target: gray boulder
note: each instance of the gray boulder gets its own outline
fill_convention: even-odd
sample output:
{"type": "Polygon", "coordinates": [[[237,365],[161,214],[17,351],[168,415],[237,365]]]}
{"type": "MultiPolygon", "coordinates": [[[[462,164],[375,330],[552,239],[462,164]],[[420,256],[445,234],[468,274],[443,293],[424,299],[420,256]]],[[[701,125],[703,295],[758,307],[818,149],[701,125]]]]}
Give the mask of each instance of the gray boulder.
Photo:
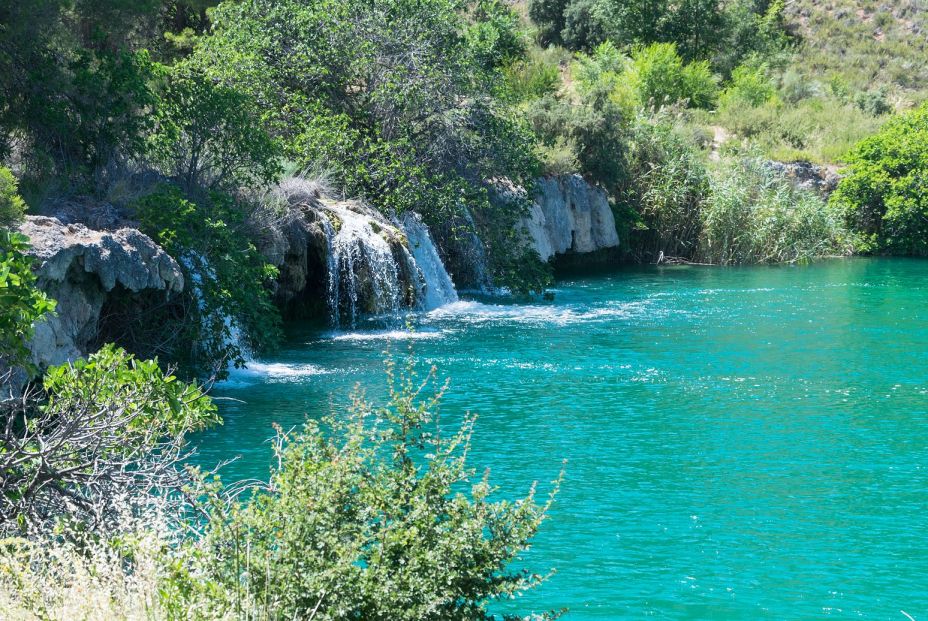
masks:
{"type": "Polygon", "coordinates": [[[38,277],[38,286],[57,302],[56,314],[39,323],[36,327],[31,347],[33,361],[40,369],[73,360],[87,353],[88,347],[95,339],[102,309],[109,295],[161,292],[167,297],[180,293],[184,287],[184,276],[178,263],[150,238],[136,229],[124,228],[111,232],[93,230],[81,224],[65,224],[56,218],[30,215],[20,227],[20,232],[29,237],[31,246],[30,255],[36,259],[35,271],[38,277]]]}

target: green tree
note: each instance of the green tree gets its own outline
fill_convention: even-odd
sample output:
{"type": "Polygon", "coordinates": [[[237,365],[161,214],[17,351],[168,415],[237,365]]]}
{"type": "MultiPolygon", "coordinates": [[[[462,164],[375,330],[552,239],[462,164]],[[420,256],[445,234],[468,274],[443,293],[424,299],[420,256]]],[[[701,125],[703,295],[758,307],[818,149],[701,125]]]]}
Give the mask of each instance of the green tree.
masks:
{"type": "Polygon", "coordinates": [[[151,138],[151,151],[154,158],[190,192],[198,188],[236,190],[245,185],[271,182],[280,172],[278,145],[265,131],[254,102],[245,94],[231,87],[216,83],[200,71],[185,62],[166,70],[166,83],[156,112],[157,126],[151,138]]]}
{"type": "MultiPolygon", "coordinates": [[[[384,211],[420,210],[444,245],[450,245],[475,222],[487,227],[480,231],[490,241],[494,230],[511,228],[520,214],[494,210],[486,199],[485,180],[502,176],[524,184],[538,171],[530,131],[517,114],[506,105],[504,69],[521,46],[513,12],[502,3],[485,0],[473,4],[451,0],[389,0],[304,3],[293,0],[260,0],[247,3],[223,3],[212,12],[214,27],[195,52],[196,62],[213,78],[253,97],[261,107],[270,111],[269,128],[284,144],[287,157],[306,169],[330,169],[334,181],[345,194],[362,198],[384,211]]],[[[493,262],[520,248],[509,243],[490,249],[493,262]]],[[[499,276],[506,272],[501,263],[492,265],[499,276]]]]}
{"type": "Polygon", "coordinates": [[[848,167],[830,201],[844,213],[850,226],[863,235],[862,251],[924,256],[928,255],[928,154],[928,103],[918,108],[894,117],[875,135],[858,144],[847,157],[848,167]]]}
{"type": "Polygon", "coordinates": [[[46,180],[63,173],[78,181],[118,157],[137,155],[142,144],[141,134],[149,120],[145,110],[153,103],[147,82],[151,64],[135,33],[147,31],[145,25],[155,19],[160,3],[155,0],[25,0],[0,4],[0,113],[0,156],[10,153],[9,137],[16,135],[26,138],[30,146],[25,158],[27,178],[46,180]]]}

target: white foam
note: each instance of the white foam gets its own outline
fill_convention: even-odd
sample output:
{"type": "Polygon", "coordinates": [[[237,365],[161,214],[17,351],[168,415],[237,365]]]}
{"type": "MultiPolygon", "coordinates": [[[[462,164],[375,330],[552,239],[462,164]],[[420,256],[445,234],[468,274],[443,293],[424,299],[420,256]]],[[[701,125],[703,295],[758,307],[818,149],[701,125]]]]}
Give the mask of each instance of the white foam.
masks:
{"type": "Polygon", "coordinates": [[[307,377],[332,373],[333,371],[311,364],[263,363],[250,360],[245,368],[230,369],[229,376],[227,383],[232,384],[247,384],[259,382],[298,382],[307,377]]]}
{"type": "Polygon", "coordinates": [[[328,339],[336,341],[349,341],[353,342],[376,341],[422,340],[441,339],[448,331],[418,331],[396,330],[388,330],[386,331],[336,333],[329,335],[328,339]]]}
{"type": "Polygon", "coordinates": [[[554,325],[561,326],[580,323],[596,322],[640,316],[646,312],[646,302],[613,303],[592,308],[552,305],[495,305],[472,301],[460,301],[439,308],[427,314],[427,320],[451,320],[474,324],[490,322],[507,322],[537,325],[554,325]]]}

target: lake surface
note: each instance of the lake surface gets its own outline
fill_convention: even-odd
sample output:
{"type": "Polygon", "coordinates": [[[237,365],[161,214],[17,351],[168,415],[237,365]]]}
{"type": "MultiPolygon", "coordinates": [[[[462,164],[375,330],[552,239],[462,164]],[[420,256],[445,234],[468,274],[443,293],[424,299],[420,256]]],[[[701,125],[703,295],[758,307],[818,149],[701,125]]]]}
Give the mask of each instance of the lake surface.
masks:
{"type": "Polygon", "coordinates": [[[928,620],[928,261],[854,259],[799,267],[707,268],[646,268],[559,280],[554,301],[515,305],[465,300],[413,320],[416,332],[364,330],[334,334],[304,326],[292,326],[283,351],[217,388],[216,395],[242,400],[221,402],[226,425],[199,437],[204,461],[242,457],[224,471],[226,479],[268,476],[272,422],[287,427],[343,407],[353,384],[362,382],[374,398],[384,389],[383,351],[403,354],[410,342],[424,365],[435,364],[452,382],[442,410],[448,419],[467,410],[480,414],[470,464],[492,468],[492,481],[513,494],[524,494],[533,481],[550,482],[567,458],[567,476],[552,515],[525,561],[534,571],[559,570],[547,584],[501,610],[524,611],[569,607],[568,619],[806,619],[819,617],[928,620]]]}

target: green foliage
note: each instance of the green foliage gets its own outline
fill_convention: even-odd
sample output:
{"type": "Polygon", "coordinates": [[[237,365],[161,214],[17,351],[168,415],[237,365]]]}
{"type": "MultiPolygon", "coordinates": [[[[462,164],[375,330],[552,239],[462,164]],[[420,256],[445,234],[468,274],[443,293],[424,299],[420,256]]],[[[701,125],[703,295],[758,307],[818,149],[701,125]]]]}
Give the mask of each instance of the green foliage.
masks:
{"type": "Polygon", "coordinates": [[[140,507],[151,507],[153,495],[167,500],[184,479],[179,463],[185,456],[186,435],[220,421],[215,406],[196,385],[183,383],[161,370],[156,360],[141,361],[110,344],[84,359],[50,368],[43,379],[43,393],[7,406],[0,447],[0,532],[47,533],[63,525],[88,533],[110,534],[123,516],[140,507]]]}
{"type": "Polygon", "coordinates": [[[638,118],[630,134],[628,186],[622,192],[622,202],[634,211],[637,217],[629,234],[628,252],[638,260],[654,261],[663,253],[666,257],[693,258],[698,251],[701,229],[701,211],[710,191],[710,178],[701,154],[679,127],[674,118],[666,114],[654,119],[638,118]]]}
{"type": "Polygon", "coordinates": [[[517,102],[535,99],[557,92],[561,86],[560,65],[556,48],[550,48],[544,51],[535,49],[525,58],[511,64],[504,69],[506,88],[509,95],[517,102]]]}
{"type": "Polygon", "coordinates": [[[707,60],[726,73],[745,55],[755,52],[767,55],[776,53],[787,44],[782,21],[783,2],[756,3],[751,0],[724,2],[717,0],[530,0],[528,7],[529,16],[538,28],[538,37],[541,44],[564,45],[575,51],[590,51],[604,41],[610,41],[618,47],[647,45],[655,43],[673,43],[685,61],[707,60]]]}
{"type": "Polygon", "coordinates": [[[131,452],[152,434],[158,437],[177,437],[221,422],[216,407],[195,384],[188,384],[163,371],[156,360],[140,360],[113,345],[107,345],[86,358],[49,369],[44,376],[43,385],[47,400],[41,407],[50,412],[62,411],[75,408],[77,404],[93,403],[96,409],[121,409],[127,423],[123,429],[119,443],[112,446],[102,447],[103,451],[98,457],[106,460],[108,451],[131,452]]]}
{"type": "Polygon", "coordinates": [[[848,158],[848,168],[831,200],[832,204],[844,213],[849,225],[865,237],[861,249],[866,251],[923,256],[928,255],[928,202],[925,184],[928,177],[928,104],[896,117],[889,121],[878,134],[864,140],[854,148],[848,158]]]}
{"type": "Polygon", "coordinates": [[[276,276],[276,269],[265,261],[245,233],[246,206],[225,195],[215,192],[196,201],[189,199],[175,186],[162,185],[133,205],[142,229],[159,243],[171,255],[179,258],[189,285],[186,289],[189,299],[186,308],[177,319],[181,324],[173,331],[171,345],[172,357],[196,368],[207,368],[223,377],[227,363],[242,364],[247,353],[242,348],[257,350],[276,347],[280,337],[280,315],[270,299],[269,285],[276,276]]]}
{"type": "Polygon", "coordinates": [[[23,217],[25,210],[25,203],[18,193],[18,184],[16,178],[8,168],[0,167],[0,227],[9,227],[20,221],[23,217]]]}
{"type": "Polygon", "coordinates": [[[248,96],[232,88],[214,82],[196,68],[187,63],[181,63],[165,70],[165,86],[157,110],[157,127],[151,138],[151,151],[155,161],[160,162],[166,171],[190,190],[200,187],[234,190],[246,185],[271,181],[280,173],[278,145],[262,128],[256,106],[248,96]]]}
{"type": "Polygon", "coordinates": [[[774,99],[776,95],[776,88],[770,73],[769,67],[755,57],[746,63],[738,66],[732,73],[731,81],[720,96],[720,103],[722,107],[730,107],[740,104],[757,107],[774,99]]]}
{"type": "MultiPolygon", "coordinates": [[[[212,12],[214,31],[200,42],[194,61],[214,79],[250,96],[269,111],[268,125],[284,145],[287,157],[301,167],[330,169],[333,181],[345,194],[361,198],[385,212],[419,210],[444,245],[453,244],[469,219],[466,210],[486,212],[473,220],[500,229],[519,215],[506,213],[503,221],[496,220],[480,189],[485,180],[503,175],[523,184],[537,172],[531,135],[521,119],[498,94],[506,92],[505,69],[520,52],[522,43],[515,16],[504,3],[485,1],[467,5],[452,0],[396,1],[301,2],[260,0],[252,3],[223,3],[212,12]]],[[[521,250],[509,244],[490,248],[491,258],[507,262],[506,255],[521,250]]],[[[492,229],[479,231],[492,241],[492,229]]]]}
{"type": "Polygon", "coordinates": [[[526,497],[513,501],[492,499],[497,489],[466,463],[475,418],[466,416],[459,431],[447,433],[437,426],[439,392],[433,397],[419,396],[432,385],[433,372],[421,384],[410,369],[400,380],[394,380],[390,363],[390,401],[385,407],[375,407],[357,393],[347,413],[308,423],[301,433],[281,433],[276,448],[280,467],[272,472],[269,488],[256,490],[250,499],[226,509],[212,511],[205,568],[230,600],[218,604],[219,609],[262,610],[261,618],[365,619],[370,620],[485,620],[493,618],[485,608],[493,600],[512,597],[539,584],[545,577],[512,567],[512,563],[527,547],[545,518],[560,482],[556,482],[547,503],[537,501],[534,486],[526,497]]]}
{"type": "Polygon", "coordinates": [[[572,4],[571,0],[528,0],[528,13],[533,23],[537,26],[539,42],[543,45],[560,45],[564,43],[562,35],[565,25],[565,12],[569,5],[572,4]]]}
{"type": "Polygon", "coordinates": [[[129,33],[154,15],[159,3],[149,0],[134,2],[119,0],[25,0],[21,2],[3,3],[0,13],[0,97],[0,156],[9,155],[9,139],[14,136],[25,139],[28,149],[24,154],[25,178],[33,182],[40,182],[63,176],[78,183],[113,159],[137,155],[142,145],[141,135],[148,123],[146,108],[153,103],[147,81],[151,63],[147,53],[131,45],[129,33]]]}
{"type": "Polygon", "coordinates": [[[25,254],[29,247],[27,237],[0,226],[0,366],[28,366],[29,351],[27,344],[33,333],[33,325],[48,313],[53,312],[55,308],[55,301],[50,299],[41,291],[36,288],[36,278],[31,269],[33,261],[25,254]]]}
{"type": "Polygon", "coordinates": [[[642,105],[659,107],[684,101],[695,107],[708,107],[714,104],[718,88],[718,80],[712,73],[708,63],[704,61],[690,63],[685,65],[674,43],[658,43],[643,47],[636,48],[632,54],[632,61],[627,77],[634,85],[642,105]]]}
{"type": "Polygon", "coordinates": [[[601,0],[573,0],[567,4],[563,14],[563,28],[560,33],[561,42],[570,49],[577,50],[590,50],[599,44],[607,40],[609,29],[605,8],[601,0]]]}
{"type": "Polygon", "coordinates": [[[843,104],[830,97],[814,97],[789,106],[776,98],[758,106],[746,104],[727,104],[720,111],[720,123],[763,151],[768,158],[781,161],[807,161],[825,163],[842,161],[850,149],[861,140],[876,131],[883,122],[880,118],[868,115],[852,104],[843,104]],[[839,124],[834,119],[843,119],[839,124]]]}
{"type": "Polygon", "coordinates": [[[702,239],[699,256],[705,261],[720,264],[787,262],[803,262],[826,256],[843,256],[853,251],[853,236],[844,225],[839,212],[814,193],[797,189],[758,159],[727,162],[713,177],[711,192],[702,209],[702,239]]]}

